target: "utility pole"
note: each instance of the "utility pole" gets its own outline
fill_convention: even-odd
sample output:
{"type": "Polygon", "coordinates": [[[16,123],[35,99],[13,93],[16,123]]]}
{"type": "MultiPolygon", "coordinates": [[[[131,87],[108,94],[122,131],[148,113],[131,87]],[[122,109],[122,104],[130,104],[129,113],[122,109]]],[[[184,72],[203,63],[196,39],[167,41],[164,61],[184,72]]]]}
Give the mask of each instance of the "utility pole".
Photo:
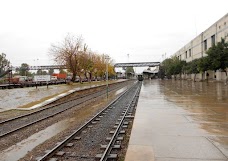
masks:
{"type": "Polygon", "coordinates": [[[108,55],[105,55],[106,65],[106,86],[107,100],[108,98],[108,62],[110,58],[108,55]]]}

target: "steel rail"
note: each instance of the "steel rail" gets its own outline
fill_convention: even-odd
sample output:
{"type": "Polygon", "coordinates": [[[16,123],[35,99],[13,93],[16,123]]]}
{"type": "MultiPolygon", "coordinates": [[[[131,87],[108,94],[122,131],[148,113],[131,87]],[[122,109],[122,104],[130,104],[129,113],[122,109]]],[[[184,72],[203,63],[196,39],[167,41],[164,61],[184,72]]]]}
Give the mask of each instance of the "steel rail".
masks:
{"type": "MultiPolygon", "coordinates": [[[[69,108],[62,109],[62,110],[52,114],[44,118],[39,119],[35,121],[31,122],[20,127],[14,129],[2,134],[0,134],[0,138],[8,135],[12,133],[27,127],[39,122],[54,116],[59,114],[76,106],[84,103],[85,102],[90,100],[101,96],[101,94],[98,95],[93,97],[81,102],[79,102],[73,105],[68,107],[69,108]]],[[[102,95],[106,94],[106,92],[105,91],[101,91],[103,92],[102,95]]],[[[96,93],[97,92],[93,93],[92,92],[91,96],[96,93]]],[[[112,90],[116,90],[114,89],[116,88],[112,89],[112,90]]]]}
{"type": "MultiPolygon", "coordinates": [[[[48,109],[61,105],[65,103],[69,103],[71,101],[75,101],[77,99],[89,96],[90,95],[95,93],[97,92],[93,92],[93,93],[86,94],[82,96],[78,97],[77,98],[66,101],[52,105],[46,108],[43,108],[33,112],[30,112],[30,113],[18,116],[8,119],[1,121],[0,120],[0,124],[3,124],[8,122],[13,121],[17,119],[25,117],[30,115],[35,114],[48,109]]],[[[69,94],[69,95],[67,95],[61,98],[64,98],[68,96],[75,93],[76,92],[80,92],[92,89],[101,88],[99,87],[104,87],[107,85],[100,85],[102,86],[98,86],[90,88],[82,89],[69,94]]],[[[56,101],[58,100],[56,100],[54,101],[44,105],[44,106],[41,107],[47,106],[55,102],[56,101]]],[[[115,85],[119,83],[114,83],[111,85],[115,85]]],[[[124,83],[126,82],[122,82],[120,83],[124,83]]]]}
{"type": "Polygon", "coordinates": [[[139,93],[140,89],[140,87],[138,87],[133,97],[133,99],[129,105],[127,107],[126,111],[125,111],[123,116],[120,121],[112,137],[111,138],[111,139],[104,152],[100,160],[101,161],[106,161],[108,159],[108,155],[109,155],[112,149],[113,144],[114,144],[119,133],[122,125],[128,112],[132,105],[133,101],[137,98],[137,94],[139,93]]]}
{"type": "Polygon", "coordinates": [[[47,153],[45,155],[38,159],[38,161],[43,161],[50,158],[51,157],[58,151],[61,149],[69,142],[75,137],[88,126],[92,122],[101,114],[117,101],[123,97],[129,90],[133,88],[135,84],[134,83],[130,89],[126,89],[122,94],[110,103],[102,110],[99,112],[97,114],[84,124],[78,129],[69,136],[64,140],[60,143],[47,153]]]}

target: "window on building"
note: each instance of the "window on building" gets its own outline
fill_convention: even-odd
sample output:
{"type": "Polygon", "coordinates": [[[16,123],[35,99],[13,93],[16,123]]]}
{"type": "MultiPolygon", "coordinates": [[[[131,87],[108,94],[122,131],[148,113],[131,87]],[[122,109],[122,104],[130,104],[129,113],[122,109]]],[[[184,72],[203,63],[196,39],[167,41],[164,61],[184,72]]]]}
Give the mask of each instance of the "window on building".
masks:
{"type": "Polygon", "coordinates": [[[207,50],[207,40],[204,40],[204,50],[207,50]]]}
{"type": "Polygon", "coordinates": [[[215,45],[215,35],[212,35],[211,38],[211,46],[215,45]]]}
{"type": "Polygon", "coordinates": [[[187,50],[185,53],[185,57],[187,58],[187,50]]]}
{"type": "Polygon", "coordinates": [[[189,57],[191,57],[191,49],[189,49],[189,57]]]}

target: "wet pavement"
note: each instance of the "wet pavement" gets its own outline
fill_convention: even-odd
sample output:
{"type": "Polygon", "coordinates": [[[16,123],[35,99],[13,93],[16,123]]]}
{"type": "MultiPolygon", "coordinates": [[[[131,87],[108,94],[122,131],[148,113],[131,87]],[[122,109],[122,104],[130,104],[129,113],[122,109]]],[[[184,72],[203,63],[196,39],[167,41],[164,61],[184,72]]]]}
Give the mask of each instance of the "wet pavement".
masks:
{"type": "Polygon", "coordinates": [[[145,80],[142,86],[131,135],[128,149],[125,161],[190,161],[228,161],[228,86],[226,86],[222,83],[182,81],[166,80],[145,80]]]}

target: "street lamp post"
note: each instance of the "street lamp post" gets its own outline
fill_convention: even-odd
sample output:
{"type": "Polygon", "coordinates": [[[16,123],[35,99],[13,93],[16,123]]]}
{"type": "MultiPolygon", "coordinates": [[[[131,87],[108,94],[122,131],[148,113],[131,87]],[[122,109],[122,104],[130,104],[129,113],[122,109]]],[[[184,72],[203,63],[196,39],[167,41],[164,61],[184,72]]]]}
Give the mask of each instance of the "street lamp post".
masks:
{"type": "Polygon", "coordinates": [[[106,88],[107,98],[108,100],[108,66],[109,56],[107,55],[105,56],[106,64],[106,88]]]}

